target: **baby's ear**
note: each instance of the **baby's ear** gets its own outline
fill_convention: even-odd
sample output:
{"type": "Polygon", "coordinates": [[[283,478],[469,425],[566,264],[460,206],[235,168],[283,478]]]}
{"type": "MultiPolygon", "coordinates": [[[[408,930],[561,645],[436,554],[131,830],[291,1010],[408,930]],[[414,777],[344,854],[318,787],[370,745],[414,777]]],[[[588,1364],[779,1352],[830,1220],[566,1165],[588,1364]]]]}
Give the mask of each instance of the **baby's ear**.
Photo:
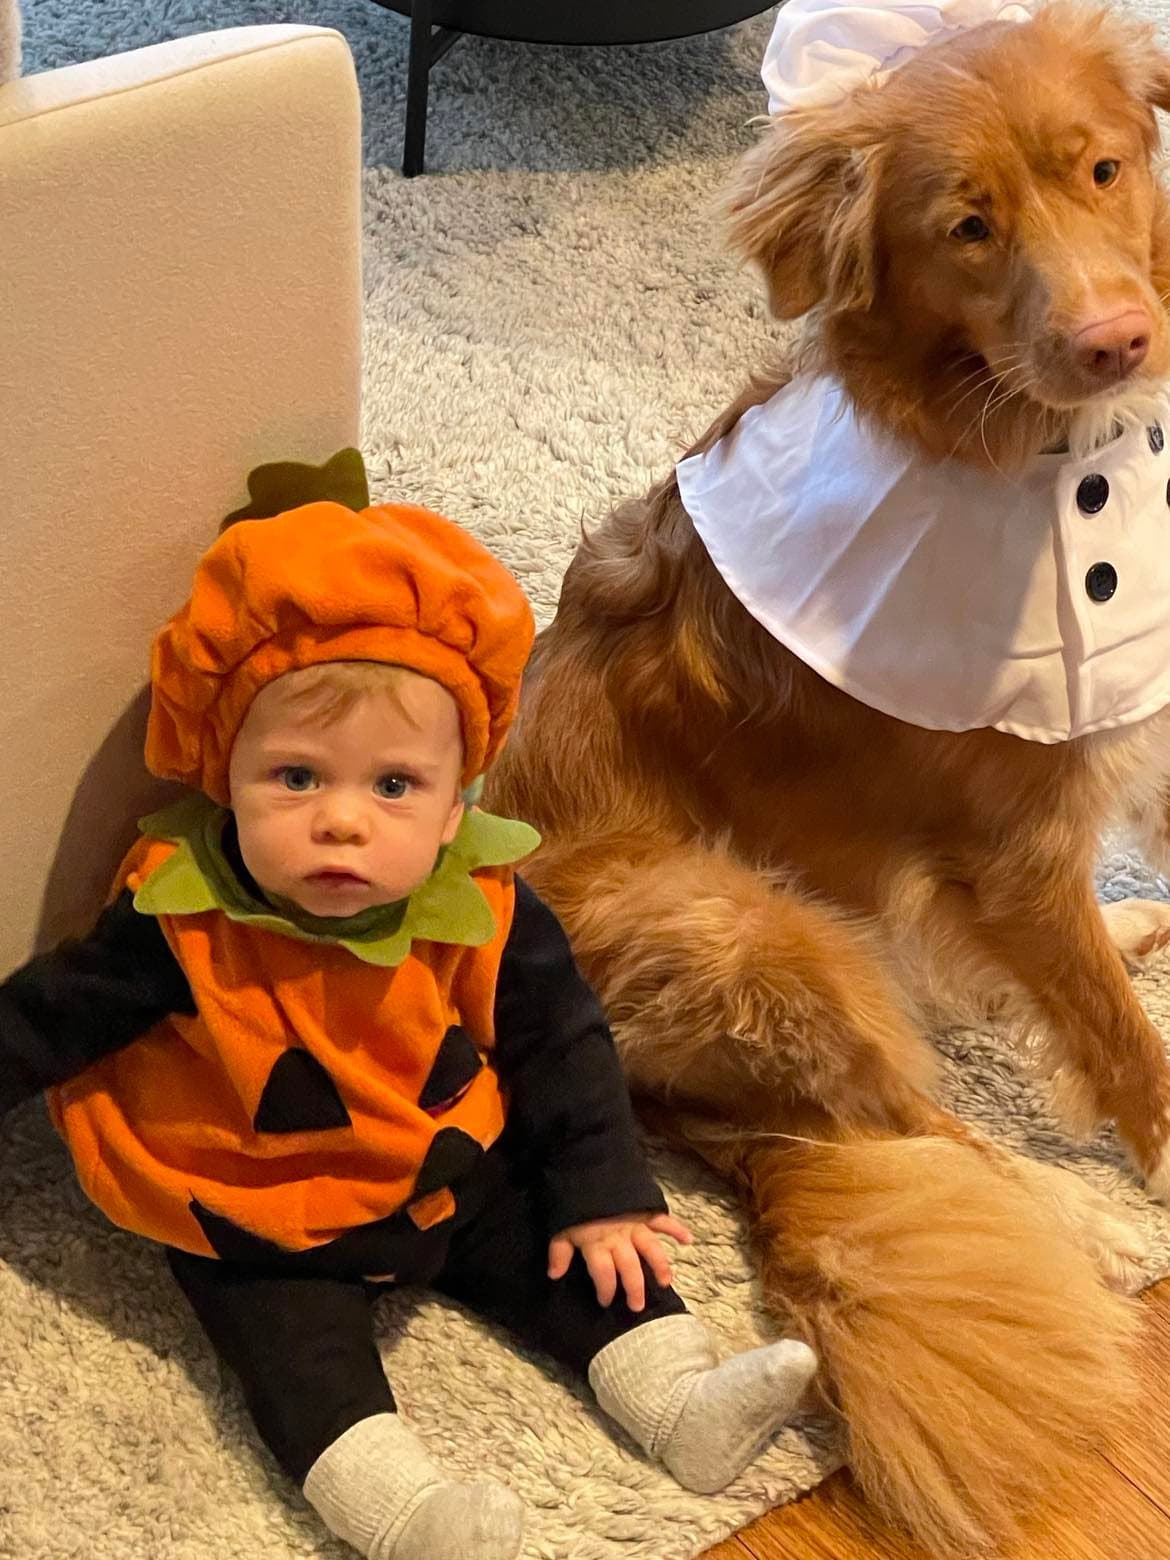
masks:
{"type": "Polygon", "coordinates": [[[441,837],[441,845],[450,845],[457,834],[463,818],[466,806],[462,793],[456,799],[441,837]]]}
{"type": "Polygon", "coordinates": [[[838,106],[785,115],[772,120],[760,141],[741,162],[726,203],[732,246],[759,266],[765,276],[772,313],[779,319],[794,319],[825,301],[835,309],[866,308],[872,300],[874,268],[874,221],[877,149],[863,150],[851,142],[847,117],[838,106]]]}

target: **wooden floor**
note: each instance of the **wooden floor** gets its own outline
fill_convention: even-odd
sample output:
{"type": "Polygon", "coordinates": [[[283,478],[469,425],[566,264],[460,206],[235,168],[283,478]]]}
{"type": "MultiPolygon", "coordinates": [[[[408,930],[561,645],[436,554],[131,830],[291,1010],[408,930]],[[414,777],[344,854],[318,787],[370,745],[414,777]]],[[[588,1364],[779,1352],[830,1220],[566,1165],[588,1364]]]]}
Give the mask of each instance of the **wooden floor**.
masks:
{"type": "MultiPolygon", "coordinates": [[[[1142,1297],[1149,1314],[1141,1359],[1142,1399],[1130,1420],[1097,1460],[1078,1510],[1037,1527],[1026,1542],[1000,1560],[1170,1560],[1170,1283],[1169,1279],[1142,1297]]],[[[876,1525],[845,1474],[839,1473],[808,1496],[771,1512],[736,1537],[710,1550],[703,1560],[859,1560],[862,1556],[883,1560],[933,1560],[926,1551],[876,1525]]]]}

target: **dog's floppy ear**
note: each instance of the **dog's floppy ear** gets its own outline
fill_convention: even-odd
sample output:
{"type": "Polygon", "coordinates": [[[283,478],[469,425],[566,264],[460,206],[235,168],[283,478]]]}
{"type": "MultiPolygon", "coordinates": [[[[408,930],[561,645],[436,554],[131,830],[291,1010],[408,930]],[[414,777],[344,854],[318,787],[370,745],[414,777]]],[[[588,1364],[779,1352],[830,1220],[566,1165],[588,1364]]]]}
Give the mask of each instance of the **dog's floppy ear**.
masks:
{"type": "Polygon", "coordinates": [[[1058,31],[1058,39],[1067,47],[1079,30],[1087,48],[1110,62],[1134,98],[1170,113],[1170,56],[1159,47],[1154,26],[1117,13],[1110,9],[1087,13],[1063,0],[1054,0],[1037,17],[1058,31]]]}
{"type": "Polygon", "coordinates": [[[1113,20],[1114,31],[1110,40],[1114,59],[1121,69],[1124,79],[1137,98],[1163,111],[1170,111],[1170,57],[1155,44],[1152,28],[1113,20]]]}
{"type": "Polygon", "coordinates": [[[742,160],[726,202],[732,247],[760,266],[766,280],[771,310],[778,319],[794,319],[823,302],[834,310],[866,308],[872,300],[874,272],[874,216],[877,151],[857,148],[843,130],[838,113],[830,109],[794,114],[771,121],[762,139],[742,160]]]}
{"type": "Polygon", "coordinates": [[[1152,50],[1152,57],[1146,61],[1147,77],[1146,100],[1157,108],[1170,113],[1170,57],[1159,50],[1152,50]]]}

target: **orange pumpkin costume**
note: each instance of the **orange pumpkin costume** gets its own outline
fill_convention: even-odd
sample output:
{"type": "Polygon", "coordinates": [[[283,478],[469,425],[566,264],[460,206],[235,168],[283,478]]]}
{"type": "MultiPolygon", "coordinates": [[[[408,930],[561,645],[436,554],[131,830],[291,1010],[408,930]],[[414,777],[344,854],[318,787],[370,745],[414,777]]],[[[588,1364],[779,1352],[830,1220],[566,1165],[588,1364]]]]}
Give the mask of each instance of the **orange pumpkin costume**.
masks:
{"type": "MultiPolygon", "coordinates": [[[[198,1256],[277,1262],[299,1270],[425,1278],[440,1261],[461,1194],[504,1127],[507,1102],[495,1029],[502,968],[513,927],[517,888],[508,862],[532,849],[535,834],[472,811],[429,884],[408,902],[358,925],[283,920],[263,899],[233,847],[231,814],[210,805],[150,819],[119,874],[113,907],[123,945],[144,944],[136,963],[184,989],[152,1023],[135,1008],[124,1021],[146,1031],[138,1044],[108,1043],[90,996],[93,1065],[52,1092],[50,1105],[89,1196],[117,1224],[198,1256]],[[449,935],[427,899],[446,874],[463,909],[449,935]]],[[[200,562],[190,600],[161,631],[154,645],[147,760],[156,775],[183,781],[226,804],[231,745],[258,690],[290,670],[322,662],[361,659],[405,665],[442,683],[459,706],[467,783],[491,762],[506,737],[532,637],[531,611],[514,580],[477,542],[442,518],[406,505],[352,510],[319,502],[269,519],[241,521],[226,531],[200,562]]],[[[550,1210],[553,1228],[625,1209],[665,1207],[642,1165],[626,1105],[606,1096],[580,1137],[596,1139],[586,1179],[570,1162],[550,1210]]],[[[24,971],[4,988],[10,998],[30,983],[24,971]]]]}
{"type": "MultiPolygon", "coordinates": [[[[204,1255],[264,1256],[266,1243],[291,1253],[329,1245],[331,1265],[353,1250],[355,1266],[375,1275],[400,1270],[417,1234],[450,1217],[456,1207],[449,1183],[472,1170],[503,1128],[504,1107],[496,1071],[484,1063],[494,1049],[493,1006],[499,962],[511,923],[515,889],[504,873],[486,870],[477,878],[498,923],[491,941],[477,948],[418,943],[395,970],[363,962],[342,946],[301,941],[234,921],[220,910],[161,918],[162,931],[191,988],[198,1014],[168,1018],[137,1045],[118,1052],[54,1093],[52,1107],[88,1196],[116,1223],[160,1242],[204,1255]]],[[[146,839],[133,849],[125,868],[125,886],[137,891],[177,848],[173,844],[146,839]]]]}

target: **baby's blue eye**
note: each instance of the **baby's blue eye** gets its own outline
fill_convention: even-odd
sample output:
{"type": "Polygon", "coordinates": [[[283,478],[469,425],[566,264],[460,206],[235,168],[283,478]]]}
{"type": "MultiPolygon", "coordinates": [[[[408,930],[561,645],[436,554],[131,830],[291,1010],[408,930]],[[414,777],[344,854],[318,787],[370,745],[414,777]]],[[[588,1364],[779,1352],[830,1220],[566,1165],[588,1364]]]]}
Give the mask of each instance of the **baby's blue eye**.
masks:
{"type": "Polygon", "coordinates": [[[278,771],[278,778],[287,789],[294,792],[307,792],[315,786],[315,776],[312,770],[305,766],[287,766],[278,771]]]}
{"type": "Polygon", "coordinates": [[[404,797],[409,788],[409,781],[401,775],[388,774],[380,777],[375,786],[376,793],[383,798],[396,800],[404,797]]]}

